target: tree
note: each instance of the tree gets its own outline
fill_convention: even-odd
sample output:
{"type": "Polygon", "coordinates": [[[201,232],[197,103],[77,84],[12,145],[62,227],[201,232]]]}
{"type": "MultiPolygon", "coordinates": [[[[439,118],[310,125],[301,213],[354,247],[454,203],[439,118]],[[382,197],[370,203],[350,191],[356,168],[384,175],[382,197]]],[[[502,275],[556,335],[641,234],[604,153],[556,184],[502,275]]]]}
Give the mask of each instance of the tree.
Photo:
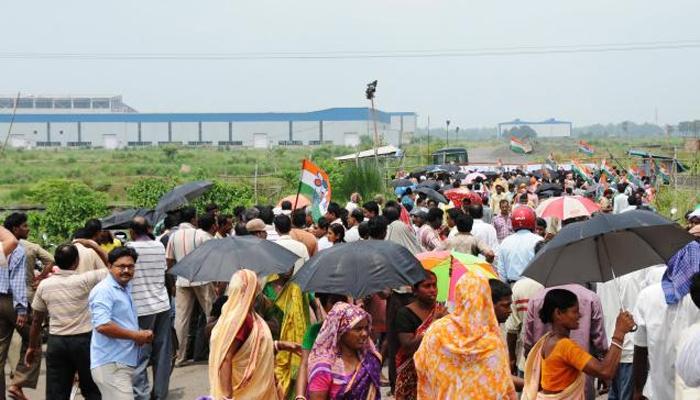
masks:
{"type": "Polygon", "coordinates": [[[174,180],[167,178],[146,178],[138,181],[132,185],[126,188],[127,200],[136,207],[149,208],[154,208],[163,195],[174,188],[175,184],[174,180]]]}
{"type": "Polygon", "coordinates": [[[42,213],[32,214],[32,220],[34,224],[33,237],[37,238],[45,234],[53,241],[57,243],[68,239],[79,228],[83,226],[86,220],[93,218],[104,217],[107,213],[107,194],[95,191],[83,183],[65,180],[50,180],[40,182],[32,188],[30,197],[33,201],[43,204],[46,210],[42,213]]]}

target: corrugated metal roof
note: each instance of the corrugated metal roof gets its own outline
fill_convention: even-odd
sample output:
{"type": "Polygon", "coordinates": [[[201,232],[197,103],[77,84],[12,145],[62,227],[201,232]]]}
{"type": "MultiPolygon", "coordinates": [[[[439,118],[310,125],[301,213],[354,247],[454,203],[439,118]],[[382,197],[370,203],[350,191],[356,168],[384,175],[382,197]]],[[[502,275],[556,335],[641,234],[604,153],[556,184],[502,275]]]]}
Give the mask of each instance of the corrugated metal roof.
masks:
{"type": "MultiPolygon", "coordinates": [[[[91,114],[15,114],[15,123],[76,122],[94,123],[115,122],[141,122],[145,123],[168,122],[277,122],[296,121],[300,122],[309,121],[364,121],[371,120],[371,110],[367,108],[332,108],[323,110],[301,113],[165,113],[91,114]]],[[[391,116],[416,116],[414,112],[399,112],[393,113],[376,110],[376,116],[378,121],[385,123],[390,123],[391,116]]],[[[0,115],[0,122],[8,122],[12,119],[12,115],[8,113],[0,115]]]]}

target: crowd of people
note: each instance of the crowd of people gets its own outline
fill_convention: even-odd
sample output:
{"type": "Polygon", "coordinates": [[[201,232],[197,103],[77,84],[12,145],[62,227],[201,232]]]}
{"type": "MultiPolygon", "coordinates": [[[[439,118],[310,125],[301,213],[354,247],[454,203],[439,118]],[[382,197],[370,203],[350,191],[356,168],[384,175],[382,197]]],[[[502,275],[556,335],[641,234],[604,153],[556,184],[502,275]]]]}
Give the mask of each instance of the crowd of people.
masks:
{"type": "MultiPolygon", "coordinates": [[[[30,229],[25,213],[7,215],[0,235],[0,362],[4,367],[14,330],[22,337],[20,360],[5,391],[13,399],[26,399],[23,388],[36,388],[40,364],[45,358],[47,399],[69,399],[77,374],[81,395],[87,399],[167,399],[172,369],[207,360],[211,399],[378,400],[387,389],[396,399],[576,399],[591,399],[606,391],[609,399],[699,399],[700,377],[700,210],[686,213],[687,230],[696,237],[665,265],[646,267],[611,282],[587,285],[572,284],[548,288],[522,274],[532,259],[566,225],[589,217],[539,219],[534,210],[542,199],[541,185],[560,185],[561,195],[591,195],[584,181],[564,172],[559,180],[514,172],[465,183],[447,175],[435,177],[436,189],[461,188],[476,195],[445,204],[415,189],[427,177],[411,177],[415,185],[398,189],[394,201],[379,196],[365,202],[357,192],[345,204],[329,203],[325,215],[314,222],[310,208],[295,209],[290,201],[274,206],[236,207],[230,216],[213,203],[200,214],[190,206],[170,213],[155,227],[143,217],[134,217],[127,232],[109,233],[98,220],[87,220],[68,242],[57,246],[53,254],[28,241],[30,229]],[[390,288],[362,299],[338,293],[305,293],[291,279],[309,258],[332,247],[362,240],[389,240],[415,254],[446,250],[474,255],[493,265],[499,279],[490,280],[469,271],[456,283],[454,305],[437,302],[438,278],[432,271],[413,286],[390,288]],[[287,273],[262,277],[247,269],[236,270],[229,282],[193,282],[166,272],[207,241],[249,235],[272,241],[299,256],[287,273]]],[[[602,213],[619,213],[651,207],[651,190],[622,181],[593,193],[602,213]]]]}

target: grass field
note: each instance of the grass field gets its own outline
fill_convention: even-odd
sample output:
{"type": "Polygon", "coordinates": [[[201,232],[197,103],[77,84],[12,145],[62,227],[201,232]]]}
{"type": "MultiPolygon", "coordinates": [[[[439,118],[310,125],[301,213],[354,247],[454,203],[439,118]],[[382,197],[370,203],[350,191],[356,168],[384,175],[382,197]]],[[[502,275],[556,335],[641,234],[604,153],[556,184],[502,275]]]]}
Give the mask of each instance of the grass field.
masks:
{"type": "MultiPolygon", "coordinates": [[[[278,196],[295,193],[300,162],[304,157],[333,168],[333,156],[351,153],[351,148],[326,146],[317,148],[286,148],[278,147],[267,150],[243,149],[170,147],[162,148],[110,150],[94,149],[8,150],[0,157],[2,164],[0,175],[0,207],[35,206],[31,193],[33,187],[40,182],[51,179],[61,179],[82,182],[94,190],[106,194],[110,205],[129,206],[125,189],[144,177],[160,177],[172,179],[177,183],[198,179],[217,179],[228,182],[246,184],[254,188],[258,199],[262,201],[274,201],[278,196]]],[[[631,140],[609,139],[592,139],[587,141],[598,150],[592,160],[597,161],[611,153],[625,163],[626,151],[631,148],[640,148],[661,154],[672,155],[675,147],[680,149],[679,158],[687,163],[695,163],[697,176],[698,155],[682,151],[682,141],[675,139],[669,140],[661,138],[657,140],[647,139],[631,140]]],[[[450,146],[463,146],[469,149],[472,160],[495,162],[499,157],[504,162],[521,162],[523,158],[512,153],[503,141],[492,140],[451,142],[450,146]]],[[[572,157],[582,158],[576,151],[576,138],[540,140],[535,144],[535,152],[524,158],[531,162],[542,162],[551,151],[561,162],[567,162],[572,157]]],[[[429,163],[427,143],[423,142],[405,147],[406,158],[383,164],[382,175],[387,179],[399,166],[408,169],[429,163]]],[[[430,145],[431,152],[445,145],[442,140],[433,140],[430,145]]]]}

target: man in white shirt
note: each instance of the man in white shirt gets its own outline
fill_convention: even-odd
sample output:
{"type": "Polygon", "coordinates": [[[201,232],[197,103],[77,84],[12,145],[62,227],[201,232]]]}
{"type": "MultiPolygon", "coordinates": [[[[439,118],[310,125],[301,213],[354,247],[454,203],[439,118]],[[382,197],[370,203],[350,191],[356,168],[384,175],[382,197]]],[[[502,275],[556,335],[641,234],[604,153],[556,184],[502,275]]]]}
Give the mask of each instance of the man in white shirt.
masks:
{"type": "Polygon", "coordinates": [[[469,212],[473,220],[472,235],[483,242],[495,252],[497,252],[499,247],[499,242],[495,228],[491,225],[483,221],[484,212],[482,204],[472,204],[469,208],[469,212]]]}
{"type": "MultiPolygon", "coordinates": [[[[597,285],[596,290],[602,305],[607,339],[611,344],[615,326],[616,319],[621,307],[626,310],[633,310],[641,291],[652,283],[659,283],[661,276],[657,274],[656,282],[652,281],[653,271],[659,268],[665,269],[665,265],[660,267],[651,267],[618,277],[616,281],[605,282],[597,285]]],[[[620,363],[617,373],[612,382],[608,396],[610,400],[623,400],[632,398],[632,371],[634,347],[634,335],[625,335],[620,363]]]]}
{"type": "MultiPolygon", "coordinates": [[[[682,332],[678,350],[678,355],[676,361],[676,400],[700,399],[700,363],[697,356],[700,355],[700,321],[698,321],[682,332]]],[[[690,288],[690,296],[696,307],[700,308],[700,273],[693,276],[690,288]]]]}
{"type": "Polygon", "coordinates": [[[629,206],[628,201],[628,195],[626,191],[628,184],[624,182],[617,184],[617,193],[613,199],[613,214],[618,214],[629,206]]]}
{"type": "MultiPolygon", "coordinates": [[[[189,327],[194,306],[196,300],[208,318],[216,296],[213,284],[208,282],[193,282],[178,276],[176,283],[176,299],[175,328],[179,346],[176,355],[176,366],[182,366],[186,364],[186,356],[187,352],[189,327]]],[[[181,211],[181,215],[184,222],[180,223],[178,230],[171,235],[166,250],[166,258],[168,269],[205,242],[213,238],[213,234],[216,230],[216,225],[213,216],[204,214],[199,219],[199,230],[195,226],[198,221],[195,208],[188,207],[181,211]]]]}
{"type": "Polygon", "coordinates": [[[265,206],[259,208],[259,214],[258,218],[262,220],[265,224],[265,230],[267,233],[267,240],[274,241],[278,240],[279,236],[273,224],[274,214],[271,207],[265,206]]]}
{"type": "Polygon", "coordinates": [[[318,252],[329,248],[333,245],[331,244],[327,237],[328,230],[330,225],[328,221],[325,217],[320,217],[314,225],[312,232],[318,241],[318,252]]]}
{"type": "Polygon", "coordinates": [[[358,230],[359,225],[364,219],[364,215],[362,209],[358,208],[354,208],[348,216],[348,224],[350,228],[346,231],[345,236],[345,241],[349,243],[351,242],[360,241],[359,228],[358,230]]]}
{"type": "Polygon", "coordinates": [[[299,269],[309,258],[308,250],[302,242],[292,239],[289,234],[292,228],[291,219],[287,216],[282,214],[275,217],[273,222],[276,230],[280,238],[275,243],[296,254],[299,258],[295,263],[293,273],[295,274],[299,269]]]}
{"type": "Polygon", "coordinates": [[[338,203],[330,202],[328,206],[327,211],[324,216],[329,223],[329,225],[337,224],[341,225],[345,229],[341,219],[341,208],[338,203]]]}
{"type": "MultiPolygon", "coordinates": [[[[345,209],[349,212],[347,213],[352,213],[352,211],[360,207],[360,205],[362,201],[361,195],[359,193],[355,192],[356,193],[352,193],[350,197],[350,201],[346,204],[345,209]]],[[[347,241],[347,237],[346,235],[346,239],[347,241]]]]}
{"type": "Polygon", "coordinates": [[[662,283],[656,283],[642,290],[639,295],[634,315],[638,328],[634,336],[634,346],[633,369],[635,387],[633,399],[638,399],[642,394],[649,399],[660,400],[675,400],[674,387],[676,377],[675,365],[677,352],[676,347],[683,331],[700,319],[700,311],[693,303],[689,295],[684,296],[678,304],[666,304],[662,283]]]}

